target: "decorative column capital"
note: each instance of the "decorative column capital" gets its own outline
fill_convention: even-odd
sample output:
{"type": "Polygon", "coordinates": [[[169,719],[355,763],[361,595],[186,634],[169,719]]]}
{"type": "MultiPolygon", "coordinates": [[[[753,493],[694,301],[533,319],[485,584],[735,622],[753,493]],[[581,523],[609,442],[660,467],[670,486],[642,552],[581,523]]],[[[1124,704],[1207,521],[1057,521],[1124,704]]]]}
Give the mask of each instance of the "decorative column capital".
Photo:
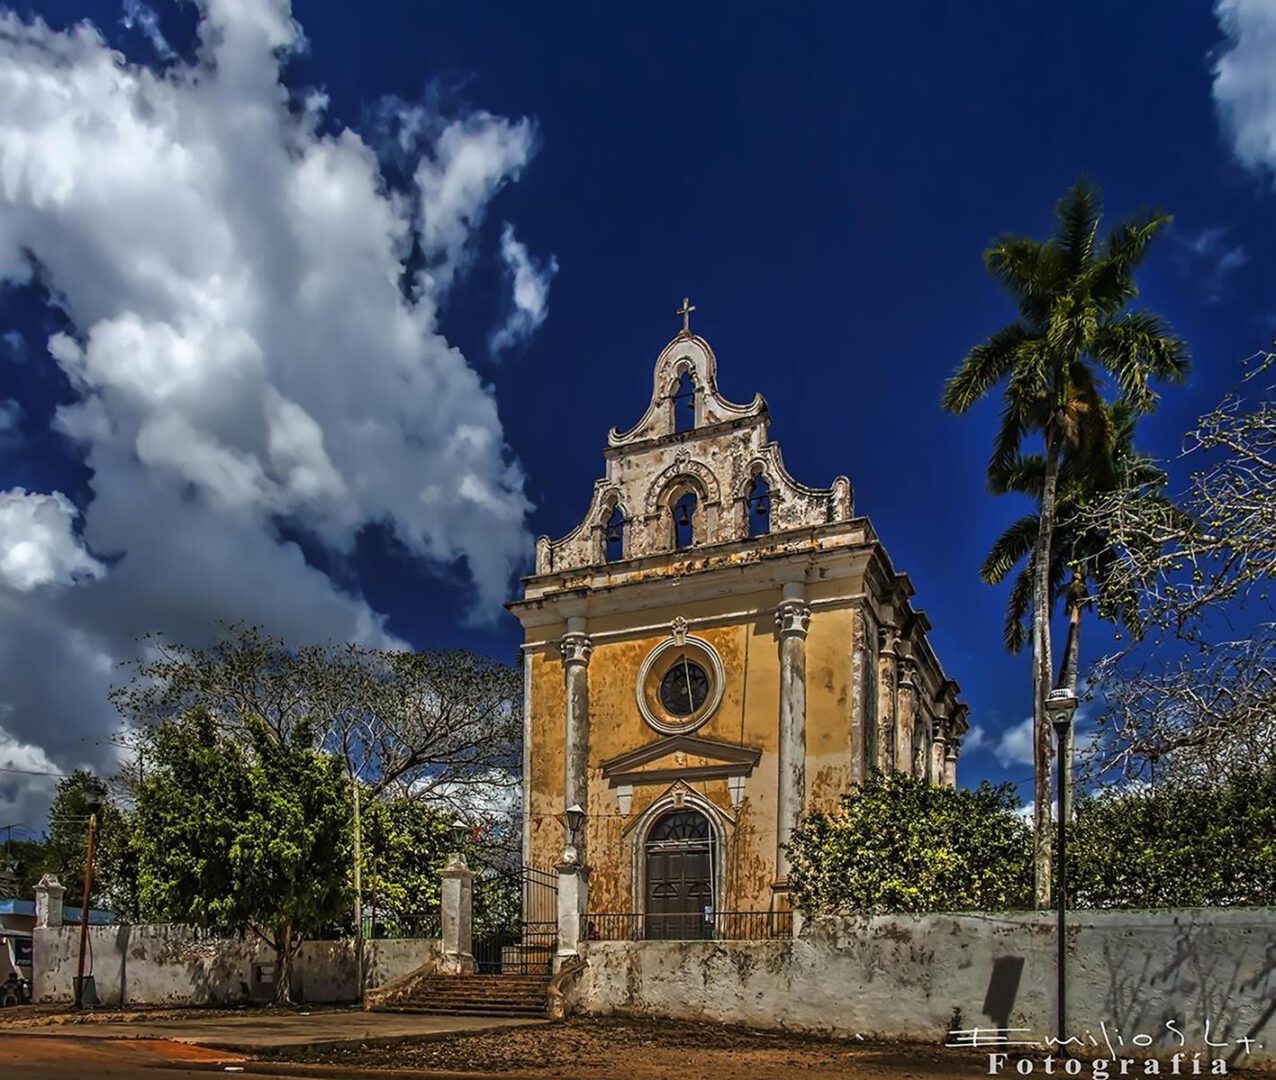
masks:
{"type": "Polygon", "coordinates": [[[898,659],[899,669],[899,680],[901,687],[915,688],[915,682],[917,670],[916,662],[912,659],[908,657],[902,657],[898,659]]]}
{"type": "Polygon", "coordinates": [[[932,719],[931,728],[931,732],[932,740],[937,743],[946,743],[948,739],[948,729],[946,721],[942,718],[936,717],[932,719]]]}
{"type": "Polygon", "coordinates": [[[959,758],[961,750],[961,737],[954,737],[949,740],[947,745],[946,760],[954,762],[959,758]]]}
{"type": "Polygon", "coordinates": [[[577,631],[571,631],[564,635],[560,642],[560,649],[564,665],[569,667],[576,665],[587,665],[592,651],[592,643],[587,634],[577,631]]]}
{"type": "Polygon", "coordinates": [[[782,638],[796,635],[804,638],[808,633],[811,614],[811,609],[805,601],[798,599],[785,599],[779,604],[776,610],[776,624],[782,638]]]}
{"type": "Polygon", "coordinates": [[[881,653],[894,653],[899,640],[898,626],[887,623],[878,627],[878,648],[881,653]]]}

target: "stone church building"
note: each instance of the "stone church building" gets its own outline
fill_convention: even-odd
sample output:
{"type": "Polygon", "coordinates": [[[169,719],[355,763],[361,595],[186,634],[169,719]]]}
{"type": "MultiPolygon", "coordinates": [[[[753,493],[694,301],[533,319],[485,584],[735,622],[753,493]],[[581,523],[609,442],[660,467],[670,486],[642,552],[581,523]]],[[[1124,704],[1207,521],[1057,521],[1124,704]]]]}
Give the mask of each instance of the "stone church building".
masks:
{"type": "Polygon", "coordinates": [[[868,519],[855,513],[851,483],[840,476],[827,488],[807,487],[790,476],[768,431],[771,418],[761,395],[740,406],[719,393],[714,351],[686,326],[691,308],[683,303],[684,327],[656,359],[651,401],[636,425],[609,433],[604,470],[582,522],[561,540],[539,539],[534,573],[524,581],[524,597],[508,605],[525,631],[524,859],[537,866],[580,866],[582,936],[594,935],[608,912],[642,920],[642,937],[711,937],[718,913],[787,910],[788,866],[783,846],[802,814],[831,807],[876,764],[952,785],[967,712],[928,641],[929,620],[914,604],[908,576],[896,572],[868,519]]]}

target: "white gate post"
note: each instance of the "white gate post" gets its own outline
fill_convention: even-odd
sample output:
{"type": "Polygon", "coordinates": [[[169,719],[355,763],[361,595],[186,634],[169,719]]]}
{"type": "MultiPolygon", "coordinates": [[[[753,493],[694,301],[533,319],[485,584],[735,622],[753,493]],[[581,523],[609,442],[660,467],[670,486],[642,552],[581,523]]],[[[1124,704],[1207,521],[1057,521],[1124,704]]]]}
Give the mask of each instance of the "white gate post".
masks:
{"type": "Polygon", "coordinates": [[[63,899],[66,889],[58,880],[56,875],[45,873],[35,887],[36,921],[36,928],[57,928],[63,926],[63,899]]]}
{"type": "Polygon", "coordinates": [[[440,875],[442,882],[441,914],[442,946],[442,970],[450,974],[470,974],[476,970],[472,950],[472,914],[473,872],[469,870],[460,852],[451,855],[440,875]]]}

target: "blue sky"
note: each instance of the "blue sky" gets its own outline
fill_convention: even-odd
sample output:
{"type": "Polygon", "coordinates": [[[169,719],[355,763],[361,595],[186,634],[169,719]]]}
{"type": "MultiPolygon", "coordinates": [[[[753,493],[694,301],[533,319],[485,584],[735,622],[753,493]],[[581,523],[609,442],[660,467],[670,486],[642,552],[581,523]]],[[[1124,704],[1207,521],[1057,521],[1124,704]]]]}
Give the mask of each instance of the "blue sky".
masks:
{"type": "MultiPolygon", "coordinates": [[[[1110,221],[1151,205],[1176,215],[1141,275],[1142,301],[1168,318],[1193,351],[1193,374],[1141,428],[1144,448],[1170,458],[1191,420],[1240,376],[1239,362],[1276,334],[1271,238],[1276,220],[1276,3],[1193,4],[956,5],[554,5],[378,3],[354,16],[348,4],[269,0],[163,4],[51,2],[11,5],[0,34],[0,304],[0,538],[8,548],[0,590],[0,764],[30,772],[0,774],[0,823],[39,815],[49,784],[36,774],[107,761],[105,687],[134,634],[157,627],[189,638],[217,617],[262,619],[287,634],[464,646],[513,660],[518,626],[497,607],[538,533],[564,534],[584,513],[609,427],[631,425],[646,404],[653,358],[680,325],[673,309],[690,294],[732,400],[763,392],[792,474],[819,486],[843,472],[934,625],[933,642],[983,734],[962,758],[962,780],[1027,778],[1013,732],[1027,714],[1028,661],[1001,651],[1003,593],[977,581],[982,553],[1022,506],[986,494],[983,475],[997,404],[956,419],[939,412],[940,386],[967,350],[1014,314],[981,267],[981,250],[999,232],[1047,233],[1054,199],[1082,172],[1105,191],[1110,221]],[[387,279],[411,281],[406,307],[387,279]]],[[[1091,623],[1085,653],[1099,656],[1112,634],[1091,623]]]]}

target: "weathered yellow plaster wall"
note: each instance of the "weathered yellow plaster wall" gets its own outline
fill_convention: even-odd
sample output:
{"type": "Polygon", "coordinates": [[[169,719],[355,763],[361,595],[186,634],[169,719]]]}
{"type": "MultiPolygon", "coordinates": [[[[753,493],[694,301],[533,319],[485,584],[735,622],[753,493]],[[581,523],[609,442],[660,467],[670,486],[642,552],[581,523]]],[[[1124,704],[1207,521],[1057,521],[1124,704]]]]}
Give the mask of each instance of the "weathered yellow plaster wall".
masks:
{"type": "MultiPolygon", "coordinates": [[[[691,786],[734,821],[720,853],[726,894],[721,901],[725,910],[765,910],[771,907],[775,868],[779,686],[779,645],[772,612],[775,597],[757,595],[642,612],[643,625],[670,625],[675,617],[712,618],[715,612],[727,616],[749,606],[763,607],[763,614],[692,629],[718,652],[726,673],[723,700],[710,719],[694,732],[697,737],[761,749],[762,757],[746,781],[741,808],[733,810],[726,779],[689,781],[691,786]]],[[[588,631],[596,642],[589,663],[589,790],[586,846],[593,911],[634,911],[634,824],[643,811],[670,788],[669,780],[635,785],[628,815],[621,815],[617,789],[601,773],[606,761],[666,738],[643,721],[634,697],[638,674],[645,657],[670,635],[667,631],[598,641],[599,636],[623,630],[626,621],[620,616],[590,620],[588,631]]],[[[807,809],[830,809],[851,783],[851,647],[854,612],[846,607],[817,609],[812,615],[807,642],[807,809]]],[[[550,645],[534,655],[532,666],[531,768],[532,862],[552,867],[562,849],[564,704],[563,669],[550,645]]],[[[710,762],[695,756],[682,755],[649,764],[646,768],[693,767],[710,762]]]]}

